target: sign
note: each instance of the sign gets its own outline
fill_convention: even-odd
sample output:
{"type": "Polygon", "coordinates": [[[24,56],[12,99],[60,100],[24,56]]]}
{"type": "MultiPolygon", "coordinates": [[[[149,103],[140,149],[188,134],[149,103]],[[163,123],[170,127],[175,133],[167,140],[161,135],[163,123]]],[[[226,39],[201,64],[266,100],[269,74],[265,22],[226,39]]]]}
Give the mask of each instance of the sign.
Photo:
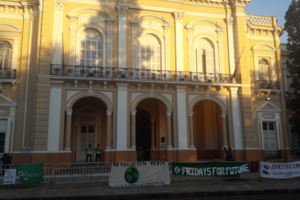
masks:
{"type": "Polygon", "coordinates": [[[43,164],[31,164],[19,165],[15,164],[15,166],[17,170],[18,174],[20,178],[24,185],[25,184],[32,184],[39,183],[43,182],[43,164]]]}
{"type": "Polygon", "coordinates": [[[250,161],[250,169],[251,173],[258,173],[259,171],[259,162],[257,161],[250,161]]]}
{"type": "Polygon", "coordinates": [[[109,182],[109,186],[114,187],[119,187],[142,186],[165,185],[170,184],[170,174],[169,169],[168,162],[162,161],[141,161],[137,162],[130,162],[116,163],[112,163],[110,177],[109,182]]]}
{"type": "Polygon", "coordinates": [[[172,172],[174,175],[193,176],[217,176],[234,175],[243,173],[248,172],[250,171],[248,162],[219,162],[197,163],[181,163],[173,162],[172,165],[172,172]]]}
{"type": "Polygon", "coordinates": [[[3,183],[4,185],[9,184],[15,184],[16,173],[16,169],[6,169],[5,172],[3,183]]]}
{"type": "Polygon", "coordinates": [[[282,163],[274,163],[260,162],[260,169],[261,177],[263,178],[282,179],[291,178],[300,177],[300,162],[282,163]]]}

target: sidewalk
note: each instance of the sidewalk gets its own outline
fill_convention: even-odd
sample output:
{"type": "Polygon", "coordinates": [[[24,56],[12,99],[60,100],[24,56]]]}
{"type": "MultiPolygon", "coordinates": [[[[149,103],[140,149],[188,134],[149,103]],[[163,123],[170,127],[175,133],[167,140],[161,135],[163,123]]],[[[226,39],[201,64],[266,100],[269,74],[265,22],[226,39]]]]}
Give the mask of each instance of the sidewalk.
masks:
{"type": "Polygon", "coordinates": [[[58,184],[54,185],[54,189],[50,189],[50,185],[46,184],[35,188],[25,189],[0,189],[0,200],[27,199],[53,199],[57,200],[62,199],[66,200],[83,199],[86,197],[90,200],[95,199],[131,199],[164,198],[208,196],[240,195],[261,194],[288,193],[300,193],[300,179],[286,180],[270,180],[264,179],[263,182],[256,181],[256,179],[248,180],[243,182],[218,180],[214,182],[213,180],[188,180],[172,181],[169,186],[157,186],[139,187],[113,188],[109,187],[107,182],[68,184],[58,184]]]}

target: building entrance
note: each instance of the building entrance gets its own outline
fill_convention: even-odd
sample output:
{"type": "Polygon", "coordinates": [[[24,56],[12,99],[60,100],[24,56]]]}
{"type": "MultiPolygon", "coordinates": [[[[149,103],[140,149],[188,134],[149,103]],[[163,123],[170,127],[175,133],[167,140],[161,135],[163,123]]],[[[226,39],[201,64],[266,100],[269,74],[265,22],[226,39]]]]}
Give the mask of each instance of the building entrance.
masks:
{"type": "Polygon", "coordinates": [[[142,147],[143,153],[143,160],[150,160],[151,156],[150,154],[151,144],[151,117],[148,112],[145,111],[141,109],[137,109],[136,118],[136,148],[142,147]]]}
{"type": "MultiPolygon", "coordinates": [[[[78,133],[77,150],[77,156],[76,160],[79,162],[85,162],[86,160],[86,147],[88,147],[91,143],[93,151],[95,148],[96,144],[95,131],[95,126],[93,125],[81,125],[80,129],[78,133]]],[[[94,161],[94,155],[93,155],[92,158],[94,161]]],[[[93,153],[94,154],[94,150],[93,152],[93,153]]]]}
{"type": "Polygon", "coordinates": [[[195,146],[197,150],[197,160],[209,160],[220,159],[223,152],[222,147],[223,147],[222,126],[222,122],[220,114],[221,113],[221,109],[218,104],[208,100],[204,100],[197,103],[194,107],[194,126],[195,146]]]}

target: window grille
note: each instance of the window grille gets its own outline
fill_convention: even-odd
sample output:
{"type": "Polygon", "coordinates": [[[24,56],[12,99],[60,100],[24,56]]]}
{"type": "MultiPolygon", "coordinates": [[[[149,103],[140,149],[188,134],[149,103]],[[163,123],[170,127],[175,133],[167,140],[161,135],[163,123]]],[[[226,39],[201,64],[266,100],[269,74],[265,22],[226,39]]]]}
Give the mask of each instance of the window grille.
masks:
{"type": "Polygon", "coordinates": [[[0,42],[0,69],[10,68],[11,62],[11,57],[12,47],[10,43],[5,41],[1,41],[3,42],[0,42]]]}
{"type": "Polygon", "coordinates": [[[261,59],[259,62],[259,68],[260,80],[262,80],[269,81],[270,79],[269,66],[269,62],[265,59],[261,59]]]}
{"type": "Polygon", "coordinates": [[[141,39],[141,53],[142,69],[146,69],[161,70],[161,47],[160,43],[156,37],[152,35],[148,34],[146,35],[144,35],[141,39]]]}

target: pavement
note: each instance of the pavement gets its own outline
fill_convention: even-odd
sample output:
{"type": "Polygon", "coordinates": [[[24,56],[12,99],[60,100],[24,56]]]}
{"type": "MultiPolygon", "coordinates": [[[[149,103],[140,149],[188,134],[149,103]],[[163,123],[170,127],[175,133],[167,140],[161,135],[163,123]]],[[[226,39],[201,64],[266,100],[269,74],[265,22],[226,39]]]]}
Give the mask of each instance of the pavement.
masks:
{"type": "Polygon", "coordinates": [[[20,189],[0,189],[0,200],[12,200],[16,199],[35,200],[41,199],[52,200],[81,200],[83,199],[96,200],[125,199],[149,199],[182,198],[192,197],[215,196],[251,195],[264,194],[283,194],[300,193],[300,179],[279,180],[265,179],[261,181],[256,179],[252,179],[236,181],[224,180],[173,180],[169,186],[155,186],[135,187],[113,188],[109,187],[108,182],[83,183],[61,184],[55,184],[52,190],[49,183],[34,188],[20,189]]]}

